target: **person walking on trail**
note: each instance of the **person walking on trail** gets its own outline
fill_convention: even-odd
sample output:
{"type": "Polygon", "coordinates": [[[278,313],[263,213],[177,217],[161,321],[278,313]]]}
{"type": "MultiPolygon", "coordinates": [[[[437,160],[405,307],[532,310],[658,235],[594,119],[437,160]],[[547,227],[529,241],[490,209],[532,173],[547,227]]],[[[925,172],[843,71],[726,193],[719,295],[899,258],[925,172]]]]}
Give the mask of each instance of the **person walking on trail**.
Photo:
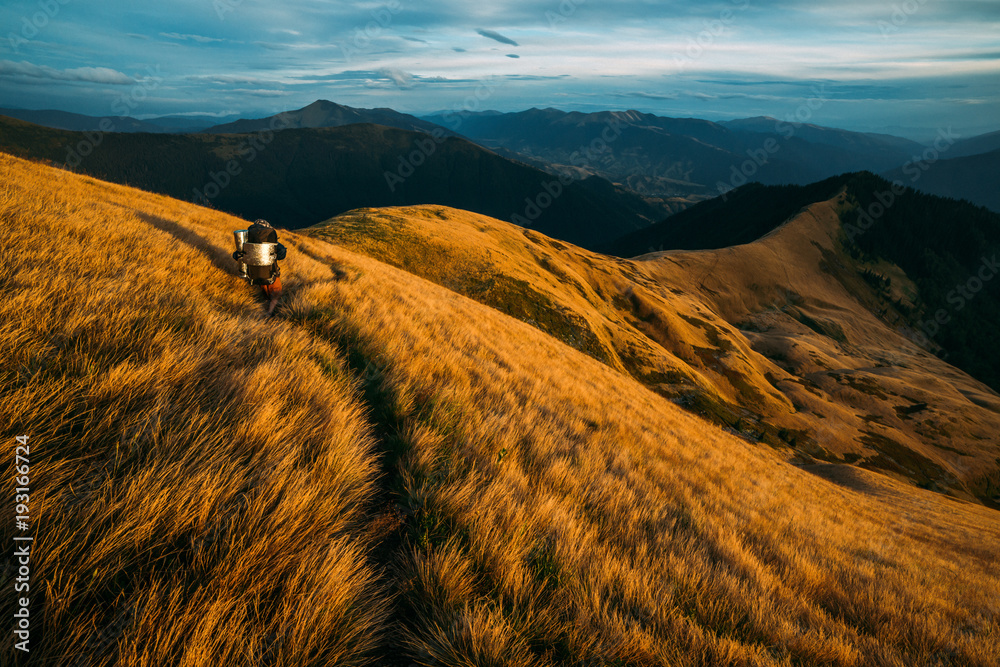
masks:
{"type": "MultiPolygon", "coordinates": [[[[278,242],[277,233],[266,220],[258,219],[247,229],[246,242],[256,244],[275,244],[277,247],[274,255],[275,261],[268,265],[246,265],[246,276],[250,283],[261,287],[264,295],[268,300],[268,314],[272,314],[282,294],[280,271],[277,261],[286,259],[286,248],[278,242]]],[[[237,251],[233,256],[239,262],[243,257],[243,252],[237,251]]]]}

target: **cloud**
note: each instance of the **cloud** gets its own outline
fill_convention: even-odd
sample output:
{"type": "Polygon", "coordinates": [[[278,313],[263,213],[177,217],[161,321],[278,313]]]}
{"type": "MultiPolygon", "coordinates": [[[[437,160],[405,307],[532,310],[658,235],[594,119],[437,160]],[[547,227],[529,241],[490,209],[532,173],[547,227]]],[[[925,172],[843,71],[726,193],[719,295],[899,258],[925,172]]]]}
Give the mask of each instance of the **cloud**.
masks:
{"type": "Polygon", "coordinates": [[[410,73],[394,68],[384,68],[377,71],[376,74],[381,77],[387,78],[401,88],[407,88],[413,85],[414,75],[410,73]]]}
{"type": "Polygon", "coordinates": [[[67,81],[75,81],[117,85],[129,85],[137,83],[134,79],[116,70],[102,67],[85,67],[62,70],[58,70],[50,67],[35,65],[24,60],[19,63],[3,59],[0,63],[0,76],[16,76],[40,79],[67,81]]]}
{"type": "Polygon", "coordinates": [[[281,97],[287,95],[288,91],[279,90],[259,89],[236,88],[232,89],[225,89],[218,92],[244,94],[259,97],[281,97]]]}
{"type": "Polygon", "coordinates": [[[258,86],[265,85],[281,85],[281,82],[271,79],[262,79],[257,77],[237,75],[188,75],[185,80],[196,82],[205,82],[220,85],[227,85],[238,84],[258,86]]]}
{"type": "Polygon", "coordinates": [[[617,98],[638,98],[656,100],[673,100],[677,99],[677,95],[669,94],[657,94],[638,91],[631,91],[633,92],[617,93],[610,95],[617,98]]]}
{"type": "Polygon", "coordinates": [[[506,80],[519,81],[543,81],[563,79],[570,77],[566,74],[554,75],[545,75],[511,74],[509,75],[504,75],[502,78],[506,80]]]}
{"type": "Polygon", "coordinates": [[[520,56],[516,54],[506,54],[506,57],[516,59],[520,58],[520,56]]]}
{"type": "MultiPolygon", "coordinates": [[[[248,115],[269,103],[278,106],[331,94],[351,106],[405,106],[408,112],[432,110],[475,93],[488,73],[505,86],[490,89],[492,108],[512,111],[557,102],[570,109],[624,105],[655,114],[716,116],[783,115],[813,95],[812,86],[825,84],[827,102],[814,121],[857,128],[895,125],[932,128],[944,118],[968,132],[1000,128],[1000,46],[987,28],[1000,18],[998,0],[954,0],[949,3],[895,0],[900,6],[920,5],[888,40],[881,37],[877,21],[892,21],[893,3],[847,0],[839,4],[808,3],[803,0],[732,0],[699,4],[684,0],[625,0],[609,3],[547,1],[541,5],[524,0],[479,5],[449,1],[428,4],[382,0],[320,3],[297,0],[282,3],[232,2],[222,21],[207,0],[174,0],[155,12],[130,12],[125,0],[108,0],[92,12],[66,12],[31,45],[37,52],[1,53],[0,84],[21,105],[105,114],[107,103],[98,93],[142,77],[146,62],[171,66],[160,89],[143,102],[140,112],[175,112],[222,104],[248,115]],[[525,62],[506,66],[496,58],[521,54],[517,36],[525,40],[525,62]],[[345,60],[342,45],[352,45],[358,57],[345,60]],[[533,77],[510,76],[529,65],[533,77]],[[853,99],[884,99],[880,107],[853,99]],[[548,21],[547,8],[566,21],[548,21]],[[908,99],[929,99],[926,104],[908,104],[908,99]],[[234,90],[232,100],[215,90],[234,90]],[[686,67],[675,64],[680,53],[686,67]]],[[[37,0],[18,0],[26,7],[37,0]]]]}
{"type": "Polygon", "coordinates": [[[418,38],[406,36],[405,36],[401,38],[407,41],[408,41],[427,44],[428,42],[425,40],[418,38]]]}
{"type": "Polygon", "coordinates": [[[226,40],[218,38],[213,38],[195,34],[181,34],[174,32],[169,33],[161,32],[158,35],[167,38],[183,41],[187,41],[189,40],[200,43],[222,42],[226,40]]]}
{"type": "Polygon", "coordinates": [[[992,51],[987,50],[983,51],[968,51],[960,53],[953,53],[933,56],[932,59],[947,60],[1000,60],[1000,51],[992,51]]]}
{"type": "Polygon", "coordinates": [[[270,42],[259,41],[255,41],[252,45],[269,50],[280,51],[288,50],[291,48],[289,45],[285,44],[270,42]]]}
{"type": "Polygon", "coordinates": [[[493,30],[481,29],[477,29],[477,33],[480,35],[496,41],[502,43],[515,46],[520,46],[517,42],[493,30]]]}

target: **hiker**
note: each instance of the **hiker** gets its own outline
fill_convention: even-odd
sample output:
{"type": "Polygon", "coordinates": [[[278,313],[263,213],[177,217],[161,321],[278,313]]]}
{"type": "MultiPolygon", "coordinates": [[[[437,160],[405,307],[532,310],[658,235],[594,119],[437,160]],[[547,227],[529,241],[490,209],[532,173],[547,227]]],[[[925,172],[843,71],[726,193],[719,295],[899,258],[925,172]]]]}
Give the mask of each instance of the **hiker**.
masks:
{"type": "Polygon", "coordinates": [[[282,293],[278,260],[284,260],[287,248],[278,242],[276,232],[266,220],[258,219],[248,229],[235,232],[237,239],[237,249],[232,258],[242,263],[245,272],[244,276],[252,284],[261,286],[263,293],[268,300],[268,314],[272,314],[282,293]],[[244,243],[263,245],[267,251],[264,255],[270,263],[254,263],[243,247],[244,243]],[[277,247],[268,248],[272,244],[277,247]]]}

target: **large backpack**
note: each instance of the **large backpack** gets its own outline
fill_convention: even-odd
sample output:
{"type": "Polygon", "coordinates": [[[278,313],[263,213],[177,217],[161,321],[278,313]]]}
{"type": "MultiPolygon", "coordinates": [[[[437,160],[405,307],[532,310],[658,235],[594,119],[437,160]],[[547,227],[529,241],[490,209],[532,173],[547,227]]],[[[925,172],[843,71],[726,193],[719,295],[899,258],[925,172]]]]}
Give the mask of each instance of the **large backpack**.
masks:
{"type": "MultiPolygon", "coordinates": [[[[274,264],[263,266],[247,265],[247,275],[252,285],[270,285],[281,274],[276,262],[274,264]]],[[[268,226],[255,223],[248,228],[247,243],[277,243],[277,235],[275,230],[268,226]]],[[[284,247],[278,244],[278,259],[284,258],[284,247]]]]}
{"type": "Polygon", "coordinates": [[[253,243],[277,243],[277,236],[276,231],[271,227],[254,222],[248,229],[248,236],[247,241],[253,243]]]}

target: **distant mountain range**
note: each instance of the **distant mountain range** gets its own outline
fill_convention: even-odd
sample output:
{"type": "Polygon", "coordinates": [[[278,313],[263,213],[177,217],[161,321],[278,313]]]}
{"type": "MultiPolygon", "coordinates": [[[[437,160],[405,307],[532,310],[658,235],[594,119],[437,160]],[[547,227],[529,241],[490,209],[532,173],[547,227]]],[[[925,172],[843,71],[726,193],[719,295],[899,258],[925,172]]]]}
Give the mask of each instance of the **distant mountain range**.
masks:
{"type": "MultiPolygon", "coordinates": [[[[941,154],[945,157],[932,161],[912,161],[899,168],[884,173],[889,180],[896,180],[928,193],[958,199],[963,199],[1000,213],[1000,148],[983,153],[971,154],[966,152],[975,149],[966,142],[955,146],[955,152],[948,151],[941,154]]],[[[990,146],[1000,143],[1000,132],[975,140],[975,146],[990,146]]]]}
{"type": "Polygon", "coordinates": [[[946,152],[946,157],[951,159],[992,152],[1000,149],[1000,131],[985,134],[957,140],[946,152]]]}
{"type": "MultiPolygon", "coordinates": [[[[691,118],[666,118],[635,111],[580,113],[549,108],[513,113],[482,112],[463,115],[449,127],[483,145],[555,172],[599,175],[648,196],[713,197],[750,182],[804,185],[846,172],[863,171],[892,174],[906,164],[923,160],[928,147],[917,142],[885,134],[863,133],[761,117],[715,123],[691,118]]],[[[958,165],[942,162],[940,156],[952,158],[981,154],[1000,148],[1000,132],[954,141],[939,157],[934,171],[943,175],[918,182],[903,178],[905,184],[949,197],[962,198],[1000,211],[996,203],[1000,186],[987,175],[997,170],[974,174],[976,169],[989,167],[994,162],[982,159],[958,165]]],[[[445,124],[445,115],[431,115],[424,119],[445,124]]]]}
{"type": "MultiPolygon", "coordinates": [[[[634,111],[582,113],[545,109],[532,109],[524,112],[501,114],[490,113],[468,114],[454,130],[491,148],[505,148],[555,165],[601,175],[646,195],[718,195],[723,190],[756,180],[768,184],[803,184],[848,171],[864,170],[883,171],[900,165],[924,147],[915,142],[886,135],[865,134],[801,124],[793,124],[766,117],[719,123],[690,118],[666,118],[634,111]]],[[[441,117],[432,116],[424,119],[437,122],[441,117]]]]}
{"type": "Polygon", "coordinates": [[[232,116],[222,118],[208,115],[174,116],[166,116],[142,120],[124,116],[97,117],[55,110],[31,110],[11,108],[0,108],[0,115],[6,116],[50,128],[77,131],[145,132],[154,133],[185,133],[198,132],[217,124],[222,120],[229,121],[238,117],[232,116]]]}
{"type": "Polygon", "coordinates": [[[186,116],[165,116],[142,120],[123,116],[97,117],[55,110],[31,110],[11,108],[0,108],[0,114],[50,128],[74,131],[95,131],[167,133],[189,133],[204,132],[213,134],[254,132],[274,127],[274,123],[280,120],[282,129],[336,127],[359,123],[373,123],[406,130],[432,132],[436,129],[451,137],[457,133],[416,117],[386,108],[358,109],[323,100],[319,100],[305,107],[262,118],[247,119],[236,116],[219,117],[206,115],[186,116]],[[113,125],[114,130],[104,130],[109,122],[113,125]]]}
{"type": "Polygon", "coordinates": [[[340,127],[292,129],[272,133],[220,134],[77,133],[47,128],[0,116],[0,149],[15,155],[64,164],[92,176],[214,206],[249,219],[265,218],[280,226],[297,229],[358,207],[424,204],[443,204],[513,221],[590,248],[662,219],[667,213],[636,194],[596,176],[563,184],[546,172],[509,160],[464,139],[369,124],[356,124],[340,127]]]}
{"type": "Polygon", "coordinates": [[[372,123],[409,131],[464,137],[500,155],[551,174],[581,179],[596,175],[645,197],[666,216],[692,204],[755,181],[768,185],[812,183],[844,172],[870,171],[935,194],[964,199],[1000,211],[1000,184],[989,175],[996,172],[996,157],[955,161],[1000,150],[1000,131],[950,142],[945,151],[928,153],[927,145],[885,134],[855,132],[763,117],[716,122],[690,118],[667,118],[635,111],[567,112],[549,108],[515,112],[442,112],[421,118],[386,108],[359,109],[320,99],[305,107],[265,118],[243,119],[202,116],[177,116],[140,120],[124,117],[104,119],[63,112],[0,109],[1,114],[53,128],[81,131],[103,129],[111,122],[114,132],[186,133],[201,132],[216,134],[255,132],[277,126],[286,129],[337,127],[360,123],[372,123]],[[913,168],[904,174],[907,165],[916,164],[922,178],[913,178],[913,168]],[[934,156],[927,168],[927,155],[934,156]]]}

